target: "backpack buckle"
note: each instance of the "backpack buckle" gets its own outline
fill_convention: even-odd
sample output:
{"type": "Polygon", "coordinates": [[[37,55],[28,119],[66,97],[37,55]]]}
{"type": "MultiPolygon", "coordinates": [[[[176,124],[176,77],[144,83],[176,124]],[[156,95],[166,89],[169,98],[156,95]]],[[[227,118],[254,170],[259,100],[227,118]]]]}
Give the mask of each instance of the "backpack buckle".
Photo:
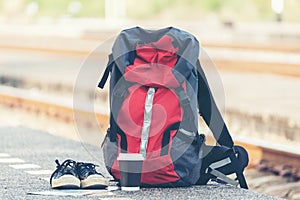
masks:
{"type": "Polygon", "coordinates": [[[179,88],[175,88],[175,92],[176,92],[179,98],[179,100],[182,106],[185,106],[190,104],[190,100],[188,96],[185,92],[182,86],[177,87],[179,88]]]}
{"type": "Polygon", "coordinates": [[[126,90],[125,88],[120,88],[114,91],[114,96],[118,98],[121,98],[125,96],[126,90]]]}
{"type": "Polygon", "coordinates": [[[190,104],[190,100],[188,96],[184,97],[186,98],[180,100],[183,106],[184,105],[189,105],[190,104]]]}

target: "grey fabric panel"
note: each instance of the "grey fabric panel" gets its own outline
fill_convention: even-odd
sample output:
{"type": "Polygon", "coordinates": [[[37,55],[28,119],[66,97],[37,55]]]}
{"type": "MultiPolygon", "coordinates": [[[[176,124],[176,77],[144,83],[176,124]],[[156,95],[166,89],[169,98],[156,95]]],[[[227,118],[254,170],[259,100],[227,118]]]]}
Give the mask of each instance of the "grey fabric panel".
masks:
{"type": "MultiPolygon", "coordinates": [[[[144,29],[140,27],[136,27],[124,30],[117,36],[117,37],[113,46],[112,50],[113,56],[121,72],[124,74],[125,68],[128,64],[123,60],[119,58],[130,52],[134,52],[138,43],[147,43],[156,41],[164,35],[169,35],[175,39],[176,39],[176,42],[180,48],[178,54],[179,55],[193,64],[195,64],[198,58],[199,54],[199,42],[194,36],[187,32],[173,27],[169,27],[157,30],[150,30],[144,29]]],[[[167,50],[169,49],[164,49],[167,50]]]]}
{"type": "Polygon", "coordinates": [[[111,174],[111,171],[110,171],[115,160],[116,160],[118,152],[118,141],[116,140],[115,142],[111,142],[109,137],[109,133],[108,132],[103,142],[102,151],[103,151],[104,161],[107,169],[111,174]]]}
{"type": "Polygon", "coordinates": [[[216,170],[212,169],[210,173],[215,176],[220,178],[227,183],[232,184],[230,185],[238,186],[239,183],[227,177],[227,176],[220,172],[216,170]]]}
{"type": "Polygon", "coordinates": [[[184,134],[191,137],[195,137],[197,133],[188,131],[182,128],[181,128],[177,131],[179,131],[184,134]]]}
{"type": "Polygon", "coordinates": [[[176,172],[181,178],[184,182],[188,184],[193,185],[197,182],[200,176],[200,170],[202,162],[202,160],[198,158],[199,150],[201,144],[194,145],[186,141],[190,141],[194,140],[195,136],[183,135],[187,138],[184,140],[180,138],[178,133],[178,131],[172,140],[172,143],[170,153],[174,166],[174,168],[176,172]]]}
{"type": "Polygon", "coordinates": [[[231,161],[229,157],[228,157],[224,159],[213,163],[208,167],[211,167],[212,169],[216,169],[224,166],[231,163],[231,161]]]}
{"type": "Polygon", "coordinates": [[[141,136],[140,150],[140,154],[142,154],[146,159],[146,152],[148,140],[149,133],[150,129],[152,113],[153,104],[153,100],[155,92],[155,89],[153,88],[149,88],[147,94],[145,104],[144,115],[144,119],[141,136]]]}

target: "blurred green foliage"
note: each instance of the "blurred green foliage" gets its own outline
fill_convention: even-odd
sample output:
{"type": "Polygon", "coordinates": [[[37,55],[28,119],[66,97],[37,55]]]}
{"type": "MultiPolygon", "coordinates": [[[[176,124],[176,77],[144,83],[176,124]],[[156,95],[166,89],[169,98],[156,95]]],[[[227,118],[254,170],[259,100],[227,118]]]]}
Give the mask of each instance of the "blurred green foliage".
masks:
{"type": "Polygon", "coordinates": [[[20,15],[25,12],[26,6],[32,2],[38,4],[39,10],[35,17],[60,17],[64,16],[81,17],[104,17],[105,9],[105,0],[0,0],[0,12],[11,12],[11,10],[17,10],[20,15]],[[71,2],[78,2],[81,4],[81,8],[80,12],[76,13],[77,14],[68,12],[68,8],[71,2]],[[14,6],[17,8],[12,8],[14,6]]]}
{"type": "MultiPolygon", "coordinates": [[[[208,17],[214,17],[221,20],[242,21],[257,21],[261,20],[266,21],[275,20],[275,15],[271,8],[271,0],[127,0],[127,16],[131,18],[142,19],[156,19],[160,20],[164,19],[187,20],[193,20],[202,19],[208,17]]],[[[300,21],[300,12],[298,11],[300,7],[300,0],[285,0],[284,6],[283,19],[289,21],[300,21]]]]}
{"type": "Polygon", "coordinates": [[[38,14],[40,16],[47,16],[60,17],[66,15],[71,15],[75,17],[104,17],[104,1],[106,0],[85,0],[77,1],[81,3],[82,7],[81,11],[79,13],[75,14],[68,13],[68,7],[71,2],[74,2],[74,0],[24,0],[24,4],[27,4],[31,2],[37,2],[40,10],[38,14]]]}
{"type": "MultiPolygon", "coordinates": [[[[165,19],[180,20],[200,20],[209,17],[213,17],[221,20],[242,21],[274,20],[275,15],[271,8],[271,0],[191,0],[118,0],[121,1],[126,1],[126,13],[127,18],[145,20],[143,19],[161,20],[165,19]]],[[[94,17],[103,18],[105,15],[105,0],[0,0],[0,12],[5,11],[6,5],[10,2],[17,2],[22,5],[18,12],[23,13],[27,5],[32,2],[36,2],[39,6],[39,11],[35,17],[47,16],[54,17],[70,16],[73,17],[94,17]],[[81,3],[81,11],[77,13],[71,13],[67,11],[70,3],[75,1],[81,3]]],[[[283,19],[287,21],[300,21],[300,12],[298,11],[300,7],[300,0],[285,0],[283,19]]]]}

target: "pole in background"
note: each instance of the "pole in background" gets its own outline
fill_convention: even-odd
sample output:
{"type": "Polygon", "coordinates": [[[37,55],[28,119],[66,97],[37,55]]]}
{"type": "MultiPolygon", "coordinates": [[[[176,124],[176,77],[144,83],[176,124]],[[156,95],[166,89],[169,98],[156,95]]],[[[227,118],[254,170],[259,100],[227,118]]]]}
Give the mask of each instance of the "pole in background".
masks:
{"type": "Polygon", "coordinates": [[[282,14],[284,6],[284,0],[272,0],[271,6],[273,11],[275,12],[276,16],[276,20],[277,22],[281,22],[282,20],[282,14]]]}
{"type": "Polygon", "coordinates": [[[126,0],[105,0],[105,19],[113,23],[117,23],[124,19],[125,19],[126,15],[126,0]]]}

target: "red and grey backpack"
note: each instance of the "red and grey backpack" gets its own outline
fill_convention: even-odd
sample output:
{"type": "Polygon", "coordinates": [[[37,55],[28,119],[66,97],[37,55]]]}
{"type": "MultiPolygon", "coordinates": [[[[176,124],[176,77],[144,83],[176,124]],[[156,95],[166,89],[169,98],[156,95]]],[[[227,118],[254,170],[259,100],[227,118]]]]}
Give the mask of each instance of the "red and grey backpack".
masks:
{"type": "Polygon", "coordinates": [[[204,136],[198,134],[198,111],[212,131],[218,143],[232,150],[233,142],[220,113],[213,99],[203,71],[198,60],[199,52],[199,43],[194,36],[184,31],[171,27],[158,30],[146,30],[138,27],[122,31],[116,39],[112,49],[106,69],[98,87],[103,88],[110,73],[110,125],[102,145],[105,163],[109,173],[117,180],[121,179],[117,157],[122,152],[143,154],[144,158],[141,180],[142,185],[159,186],[189,186],[197,183],[202,184],[212,177],[208,175],[210,165],[203,165],[203,158],[199,157],[200,150],[203,146],[204,136]],[[200,178],[202,172],[204,179],[200,178]]]}

